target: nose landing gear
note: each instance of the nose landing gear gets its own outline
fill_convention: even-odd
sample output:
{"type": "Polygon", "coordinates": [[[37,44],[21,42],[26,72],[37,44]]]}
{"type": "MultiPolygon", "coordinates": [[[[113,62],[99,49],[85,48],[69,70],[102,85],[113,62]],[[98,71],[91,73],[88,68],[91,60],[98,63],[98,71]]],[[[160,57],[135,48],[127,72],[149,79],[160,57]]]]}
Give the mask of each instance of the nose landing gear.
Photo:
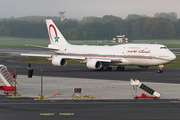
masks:
{"type": "Polygon", "coordinates": [[[162,73],[163,71],[162,67],[164,67],[164,65],[159,65],[159,69],[157,71],[158,73],[162,73]]]}

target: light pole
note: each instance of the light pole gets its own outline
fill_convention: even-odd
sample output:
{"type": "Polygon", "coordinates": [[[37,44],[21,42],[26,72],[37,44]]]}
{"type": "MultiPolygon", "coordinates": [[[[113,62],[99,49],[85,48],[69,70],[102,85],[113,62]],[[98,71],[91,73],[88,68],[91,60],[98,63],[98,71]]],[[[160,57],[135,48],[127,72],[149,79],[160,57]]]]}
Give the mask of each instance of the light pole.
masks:
{"type": "Polygon", "coordinates": [[[28,71],[28,77],[31,78],[32,78],[33,72],[33,70],[40,70],[41,72],[41,100],[43,97],[43,74],[42,76],[43,70],[41,69],[33,69],[29,68],[32,66],[30,64],[28,68],[15,68],[15,98],[16,96],[16,90],[17,92],[16,83],[16,78],[17,74],[16,73],[17,69],[29,70],[28,71]]]}
{"type": "Polygon", "coordinates": [[[16,72],[16,67],[15,70],[15,99],[16,97],[16,75],[17,77],[16,72]]]}
{"type": "Polygon", "coordinates": [[[43,96],[43,82],[42,71],[43,73],[42,69],[40,69],[41,73],[41,97],[42,95],[41,100],[43,96]]]}

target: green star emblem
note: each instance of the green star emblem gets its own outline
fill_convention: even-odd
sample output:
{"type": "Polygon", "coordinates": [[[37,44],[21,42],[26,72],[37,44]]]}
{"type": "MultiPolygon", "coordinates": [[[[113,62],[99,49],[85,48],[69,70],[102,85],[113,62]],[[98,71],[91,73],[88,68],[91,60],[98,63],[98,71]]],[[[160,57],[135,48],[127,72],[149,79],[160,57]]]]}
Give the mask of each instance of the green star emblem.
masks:
{"type": "Polygon", "coordinates": [[[53,38],[55,38],[55,43],[58,42],[59,37],[57,36],[53,38]]]}

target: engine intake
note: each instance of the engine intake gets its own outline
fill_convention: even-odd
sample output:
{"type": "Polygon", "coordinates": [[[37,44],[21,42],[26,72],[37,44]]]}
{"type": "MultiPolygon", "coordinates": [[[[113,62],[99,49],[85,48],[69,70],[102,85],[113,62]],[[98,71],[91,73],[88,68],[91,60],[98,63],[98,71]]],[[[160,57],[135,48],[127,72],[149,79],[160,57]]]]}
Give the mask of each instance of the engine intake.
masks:
{"type": "Polygon", "coordinates": [[[86,65],[89,69],[97,70],[101,68],[102,67],[102,63],[99,61],[93,60],[91,60],[87,62],[86,65]]]}
{"type": "Polygon", "coordinates": [[[52,60],[52,64],[55,66],[62,66],[62,67],[66,65],[67,64],[67,60],[63,58],[59,57],[57,57],[52,60]]]}

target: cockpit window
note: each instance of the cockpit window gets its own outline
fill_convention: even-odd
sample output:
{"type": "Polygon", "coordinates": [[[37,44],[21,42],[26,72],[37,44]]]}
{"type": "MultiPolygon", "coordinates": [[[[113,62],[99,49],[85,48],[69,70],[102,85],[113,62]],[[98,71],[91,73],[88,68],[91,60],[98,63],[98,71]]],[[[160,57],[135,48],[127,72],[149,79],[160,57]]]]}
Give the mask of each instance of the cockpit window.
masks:
{"type": "Polygon", "coordinates": [[[160,47],[160,49],[167,49],[167,47],[160,47]]]}

